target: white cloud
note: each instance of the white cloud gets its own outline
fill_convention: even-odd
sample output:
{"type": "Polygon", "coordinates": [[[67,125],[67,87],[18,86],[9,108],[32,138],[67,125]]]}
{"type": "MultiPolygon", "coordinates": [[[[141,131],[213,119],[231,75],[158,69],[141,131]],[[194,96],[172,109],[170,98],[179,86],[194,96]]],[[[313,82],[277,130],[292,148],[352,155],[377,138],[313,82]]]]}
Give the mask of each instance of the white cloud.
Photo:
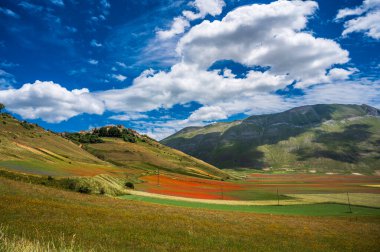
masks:
{"type": "Polygon", "coordinates": [[[97,60],[92,59],[88,60],[88,64],[89,63],[93,65],[96,65],[100,62],[97,60]]]}
{"type": "Polygon", "coordinates": [[[115,115],[108,118],[110,119],[120,121],[131,121],[140,119],[144,119],[148,118],[148,116],[144,114],[138,113],[127,113],[129,114],[115,115]]]}
{"type": "Polygon", "coordinates": [[[229,117],[228,116],[225,110],[224,111],[221,107],[215,106],[205,106],[193,112],[189,118],[189,121],[210,121],[223,119],[227,119],[229,117]]]}
{"type": "Polygon", "coordinates": [[[174,37],[176,35],[184,33],[185,29],[189,27],[190,25],[189,21],[182,17],[175,17],[173,21],[169,30],[161,30],[157,32],[158,37],[163,40],[174,37]]]}
{"type": "Polygon", "coordinates": [[[15,79],[13,75],[1,69],[0,70],[0,90],[12,88],[12,85],[16,83],[15,79]]]}
{"type": "Polygon", "coordinates": [[[182,12],[182,16],[175,17],[172,22],[171,26],[169,30],[161,30],[157,31],[157,35],[159,39],[164,40],[170,39],[177,35],[185,33],[186,28],[190,27],[190,21],[202,18],[202,19],[209,14],[209,15],[214,16],[221,14],[222,10],[226,3],[222,0],[196,0],[188,4],[193,7],[199,12],[197,13],[192,11],[186,10],[182,12]]]}
{"type": "Polygon", "coordinates": [[[22,7],[27,10],[34,12],[39,12],[43,10],[43,7],[38,5],[33,4],[25,1],[23,1],[18,4],[18,5],[22,7]]]}
{"type": "Polygon", "coordinates": [[[357,68],[349,68],[348,70],[340,68],[334,68],[330,70],[328,74],[328,79],[331,81],[341,80],[345,80],[349,78],[349,76],[350,76],[355,73],[359,71],[357,68]]]}
{"type": "Polygon", "coordinates": [[[7,16],[10,17],[19,19],[17,18],[21,18],[20,17],[18,14],[11,10],[6,8],[0,7],[0,13],[2,13],[7,16]]]}
{"type": "Polygon", "coordinates": [[[63,7],[64,5],[64,4],[63,0],[50,0],[51,3],[58,6],[63,7]]]}
{"type": "MultiPolygon", "coordinates": [[[[317,38],[306,32],[308,18],[312,17],[317,9],[317,3],[308,1],[280,1],[269,4],[257,4],[241,7],[231,11],[221,20],[205,21],[191,28],[187,34],[180,39],[177,48],[179,63],[174,64],[168,71],[156,71],[149,69],[133,80],[132,84],[129,88],[106,90],[83,94],[102,106],[101,108],[121,114],[112,117],[113,120],[133,120],[144,119],[145,112],[162,108],[167,109],[177,104],[185,105],[194,102],[203,106],[192,113],[187,119],[181,120],[158,121],[150,124],[142,120],[148,134],[160,138],[181,128],[192,125],[202,125],[207,121],[225,119],[237,113],[254,114],[277,112],[300,105],[318,103],[357,103],[380,104],[380,83],[363,80],[355,82],[347,81],[358,69],[341,66],[349,61],[348,52],[342,49],[339,44],[329,39],[317,38]],[[248,67],[260,66],[269,68],[265,72],[250,70],[238,77],[228,68],[209,71],[210,66],[220,60],[231,60],[248,67]],[[295,81],[305,95],[292,98],[275,94],[276,90],[284,88],[295,81]]],[[[20,108],[29,108],[20,104],[19,112],[26,116],[31,115],[52,121],[47,114],[26,112],[20,108]]],[[[72,107],[79,106],[78,113],[95,113],[85,111],[81,104],[72,103],[72,107]]],[[[126,76],[113,74],[109,76],[124,82],[126,76]]],[[[40,93],[50,92],[39,89],[40,93]]],[[[48,112],[54,114],[55,109],[48,112]]]]}
{"type": "Polygon", "coordinates": [[[0,101],[5,104],[8,110],[21,116],[26,119],[35,119],[40,118],[48,122],[55,123],[63,121],[80,114],[86,113],[93,114],[102,114],[105,108],[103,102],[97,99],[90,93],[88,89],[75,89],[70,91],[56,83],[50,82],[36,81],[32,84],[28,83],[17,89],[0,90],[0,101]]]}
{"type": "Polygon", "coordinates": [[[340,9],[336,17],[336,20],[340,20],[346,18],[350,16],[356,16],[356,18],[350,19],[344,23],[344,30],[342,33],[343,36],[346,36],[351,33],[356,32],[363,32],[369,37],[376,39],[380,39],[380,0],[365,0],[361,6],[355,8],[349,9],[351,8],[340,9]]]}
{"type": "Polygon", "coordinates": [[[123,68],[127,68],[127,65],[125,63],[121,62],[116,62],[117,65],[123,68]]]}
{"type": "Polygon", "coordinates": [[[216,16],[221,14],[222,10],[226,3],[222,0],[195,0],[195,1],[191,3],[199,12],[200,13],[193,13],[193,15],[191,15],[188,11],[183,14],[191,20],[198,18],[203,18],[207,15],[216,16]]]}
{"type": "Polygon", "coordinates": [[[121,82],[122,82],[127,79],[127,77],[121,74],[113,74],[112,77],[117,80],[121,82]]]}
{"type": "Polygon", "coordinates": [[[288,74],[288,78],[298,81],[298,86],[305,86],[316,83],[326,78],[326,72],[332,65],[345,63],[349,60],[347,51],[342,49],[336,42],[326,39],[313,37],[311,34],[300,31],[307,25],[307,17],[313,14],[318,6],[315,2],[287,1],[279,1],[266,5],[252,5],[238,8],[230,12],[220,21],[204,21],[190,30],[179,42],[177,52],[182,55],[185,62],[199,65],[200,69],[205,69],[218,60],[231,60],[249,66],[269,66],[271,74],[288,74]]]}
{"type": "Polygon", "coordinates": [[[90,45],[94,47],[102,47],[103,45],[95,40],[93,40],[95,39],[91,40],[90,45]]]}

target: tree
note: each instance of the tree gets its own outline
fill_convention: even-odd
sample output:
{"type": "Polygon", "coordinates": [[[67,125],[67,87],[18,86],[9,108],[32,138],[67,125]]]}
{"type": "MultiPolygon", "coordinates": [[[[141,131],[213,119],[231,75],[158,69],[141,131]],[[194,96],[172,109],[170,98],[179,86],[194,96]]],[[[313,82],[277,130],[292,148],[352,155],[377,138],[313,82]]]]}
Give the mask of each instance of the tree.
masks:
{"type": "Polygon", "coordinates": [[[0,104],[0,114],[2,110],[5,109],[5,105],[1,103],[0,104]]]}
{"type": "Polygon", "coordinates": [[[102,137],[108,137],[108,131],[106,127],[101,127],[99,130],[99,136],[102,137]]]}
{"type": "Polygon", "coordinates": [[[115,127],[110,127],[108,131],[108,135],[111,137],[121,137],[121,133],[119,129],[120,128],[118,128],[114,126],[115,127]]]}

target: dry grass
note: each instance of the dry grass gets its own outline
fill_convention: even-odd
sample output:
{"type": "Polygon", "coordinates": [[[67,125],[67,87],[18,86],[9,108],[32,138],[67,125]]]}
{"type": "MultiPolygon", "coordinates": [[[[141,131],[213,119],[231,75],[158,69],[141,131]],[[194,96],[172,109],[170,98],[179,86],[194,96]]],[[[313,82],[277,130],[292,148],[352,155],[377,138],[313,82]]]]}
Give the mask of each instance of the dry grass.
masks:
{"type": "Polygon", "coordinates": [[[375,207],[380,208],[380,194],[360,193],[350,193],[348,197],[346,193],[332,193],[328,194],[287,194],[287,196],[293,197],[305,202],[316,203],[335,203],[348,204],[348,198],[349,198],[351,206],[352,205],[364,206],[375,207]]]}
{"type": "Polygon", "coordinates": [[[168,206],[75,193],[0,178],[0,223],[9,227],[6,233],[7,237],[17,236],[22,237],[30,241],[41,241],[40,237],[47,237],[51,240],[56,241],[65,233],[65,244],[69,244],[71,238],[75,233],[78,247],[91,248],[97,251],[240,251],[377,251],[380,237],[380,217],[322,217],[286,216],[207,210],[168,206]]]}
{"type": "Polygon", "coordinates": [[[76,246],[75,239],[75,235],[71,237],[71,241],[67,242],[63,234],[57,241],[44,241],[43,237],[39,239],[41,240],[35,239],[31,240],[23,236],[19,237],[14,235],[6,235],[7,228],[3,226],[0,226],[0,251],[3,252],[62,252],[66,252],[83,251],[82,249],[76,246]]]}

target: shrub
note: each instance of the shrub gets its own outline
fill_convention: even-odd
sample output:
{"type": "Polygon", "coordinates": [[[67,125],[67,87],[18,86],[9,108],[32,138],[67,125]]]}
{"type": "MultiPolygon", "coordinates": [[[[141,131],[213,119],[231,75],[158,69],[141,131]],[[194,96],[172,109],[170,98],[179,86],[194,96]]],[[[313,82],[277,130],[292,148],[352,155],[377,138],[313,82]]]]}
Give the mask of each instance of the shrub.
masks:
{"type": "Polygon", "coordinates": [[[102,195],[106,194],[105,193],[105,189],[104,188],[100,188],[99,194],[100,193],[102,195]]]}
{"type": "Polygon", "coordinates": [[[131,182],[127,181],[125,184],[125,187],[132,189],[134,189],[134,184],[131,182]]]}
{"type": "Polygon", "coordinates": [[[28,121],[24,121],[20,123],[21,126],[28,130],[30,130],[34,128],[35,126],[34,125],[27,122],[28,121]]]}
{"type": "Polygon", "coordinates": [[[78,192],[82,193],[87,194],[91,193],[91,188],[90,188],[87,186],[81,186],[78,188],[78,192]]]}

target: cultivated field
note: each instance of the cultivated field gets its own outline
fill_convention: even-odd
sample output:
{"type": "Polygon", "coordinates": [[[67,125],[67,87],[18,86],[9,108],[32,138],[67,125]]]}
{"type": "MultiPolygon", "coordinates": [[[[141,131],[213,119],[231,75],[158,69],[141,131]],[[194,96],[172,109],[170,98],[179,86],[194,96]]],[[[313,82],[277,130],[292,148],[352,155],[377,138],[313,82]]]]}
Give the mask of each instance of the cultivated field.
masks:
{"type": "Polygon", "coordinates": [[[12,250],[19,239],[24,244],[53,244],[57,247],[80,248],[85,250],[130,251],[208,251],[212,250],[247,251],[377,251],[380,237],[380,216],[312,216],[274,215],[251,213],[239,211],[225,211],[161,205],[130,200],[123,200],[102,196],[88,195],[72,192],[0,178],[0,222],[3,227],[0,237],[0,250],[12,250]]]}

